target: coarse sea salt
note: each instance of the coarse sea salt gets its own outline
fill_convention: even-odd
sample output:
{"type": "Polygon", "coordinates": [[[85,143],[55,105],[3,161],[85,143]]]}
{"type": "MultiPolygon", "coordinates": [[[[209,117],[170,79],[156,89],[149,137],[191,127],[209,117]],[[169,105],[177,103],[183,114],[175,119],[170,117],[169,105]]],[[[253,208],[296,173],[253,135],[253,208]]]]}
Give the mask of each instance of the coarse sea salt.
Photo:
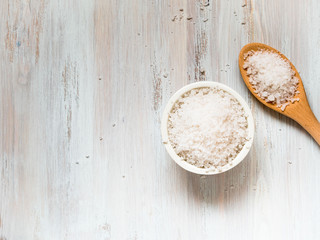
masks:
{"type": "Polygon", "coordinates": [[[299,81],[295,74],[294,70],[291,67],[290,63],[284,59],[277,53],[269,51],[259,50],[257,51],[251,51],[247,53],[244,57],[245,61],[243,67],[243,68],[247,70],[247,74],[249,77],[249,81],[252,86],[259,97],[271,104],[276,104],[283,112],[287,106],[296,101],[299,101],[299,98],[294,97],[300,92],[297,89],[299,81]]]}
{"type": "Polygon", "coordinates": [[[203,87],[192,90],[186,93],[176,101],[169,115],[168,122],[168,134],[169,140],[175,152],[180,158],[197,167],[202,168],[219,170],[225,165],[232,162],[244,146],[248,139],[248,126],[247,115],[237,99],[229,93],[223,90],[216,88],[203,87]]]}

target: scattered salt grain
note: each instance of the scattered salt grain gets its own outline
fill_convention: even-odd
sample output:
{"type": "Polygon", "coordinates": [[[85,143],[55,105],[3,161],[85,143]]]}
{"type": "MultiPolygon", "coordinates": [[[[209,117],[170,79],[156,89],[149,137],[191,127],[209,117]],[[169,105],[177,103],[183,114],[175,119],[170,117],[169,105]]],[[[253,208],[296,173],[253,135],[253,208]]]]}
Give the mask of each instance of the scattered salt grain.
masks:
{"type": "Polygon", "coordinates": [[[168,132],[169,140],[175,152],[185,161],[199,168],[214,169],[220,170],[225,165],[230,163],[238,154],[242,149],[248,140],[248,127],[247,116],[243,108],[238,101],[232,95],[225,91],[217,88],[211,88],[206,87],[191,90],[178,99],[169,115],[168,124],[168,132]]]}
{"type": "Polygon", "coordinates": [[[249,81],[257,94],[260,97],[267,102],[274,104],[276,104],[283,112],[287,106],[296,101],[299,101],[299,98],[295,98],[293,97],[299,93],[297,89],[299,81],[297,77],[295,77],[295,72],[291,67],[289,62],[281,57],[279,54],[269,51],[264,51],[261,50],[257,51],[251,51],[247,53],[244,57],[245,60],[243,68],[247,70],[247,74],[249,77],[249,81]]]}
{"type": "Polygon", "coordinates": [[[204,3],[203,2],[203,6],[207,7],[208,5],[209,7],[209,1],[208,1],[204,3]]]}

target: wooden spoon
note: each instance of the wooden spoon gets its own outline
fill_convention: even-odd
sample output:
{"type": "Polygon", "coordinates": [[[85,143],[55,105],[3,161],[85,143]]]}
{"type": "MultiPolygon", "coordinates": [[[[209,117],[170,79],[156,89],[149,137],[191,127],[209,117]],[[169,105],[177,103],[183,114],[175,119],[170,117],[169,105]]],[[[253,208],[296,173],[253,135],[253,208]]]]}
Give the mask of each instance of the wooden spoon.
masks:
{"type": "Polygon", "coordinates": [[[241,50],[239,56],[239,66],[241,74],[246,85],[253,95],[262,103],[266,106],[294,120],[298,123],[314,138],[316,142],[320,145],[320,124],[313,113],[309,105],[304,88],[301,78],[298,72],[292,63],[281,53],[277,50],[267,45],[260,43],[251,43],[244,46],[241,50]],[[299,79],[298,90],[300,93],[294,97],[299,97],[300,101],[292,103],[286,107],[284,111],[277,107],[277,104],[272,104],[267,102],[258,96],[255,92],[255,90],[250,83],[248,78],[247,71],[243,68],[244,62],[244,54],[253,50],[253,51],[262,50],[268,50],[277,53],[284,59],[288,61],[295,72],[295,76],[299,79]]]}

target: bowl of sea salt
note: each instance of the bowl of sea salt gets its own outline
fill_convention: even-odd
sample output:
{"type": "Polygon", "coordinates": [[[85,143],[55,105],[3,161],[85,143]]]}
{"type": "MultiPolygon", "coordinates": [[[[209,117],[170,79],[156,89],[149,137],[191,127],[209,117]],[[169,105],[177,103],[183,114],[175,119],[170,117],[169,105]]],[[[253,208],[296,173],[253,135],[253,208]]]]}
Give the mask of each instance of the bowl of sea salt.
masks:
{"type": "Polygon", "coordinates": [[[251,111],[244,99],[236,92],[232,89],[221,83],[208,81],[204,81],[190,84],[180,89],[171,97],[166,106],[162,118],[161,125],[162,141],[168,153],[171,157],[178,165],[186,170],[197,174],[206,175],[212,175],[228,171],[240,163],[247,155],[252,145],[254,134],[254,123],[251,111]]]}

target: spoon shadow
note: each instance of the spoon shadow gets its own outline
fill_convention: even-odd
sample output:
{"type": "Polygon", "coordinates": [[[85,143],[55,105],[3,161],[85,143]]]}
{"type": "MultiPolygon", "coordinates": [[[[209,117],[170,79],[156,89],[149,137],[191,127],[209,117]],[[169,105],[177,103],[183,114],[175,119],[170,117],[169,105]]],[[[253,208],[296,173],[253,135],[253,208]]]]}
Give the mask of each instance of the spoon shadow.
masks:
{"type": "MultiPolygon", "coordinates": [[[[255,98],[253,98],[254,104],[255,104],[261,108],[261,112],[263,112],[267,114],[269,116],[275,121],[279,121],[283,123],[284,123],[294,129],[300,134],[310,139],[310,142],[313,142],[320,150],[320,145],[317,144],[316,141],[313,140],[312,136],[305,131],[303,127],[294,120],[285,116],[284,115],[277,112],[262,104],[255,98]]],[[[287,141],[282,141],[285,142],[289,142],[287,141]]]]}

